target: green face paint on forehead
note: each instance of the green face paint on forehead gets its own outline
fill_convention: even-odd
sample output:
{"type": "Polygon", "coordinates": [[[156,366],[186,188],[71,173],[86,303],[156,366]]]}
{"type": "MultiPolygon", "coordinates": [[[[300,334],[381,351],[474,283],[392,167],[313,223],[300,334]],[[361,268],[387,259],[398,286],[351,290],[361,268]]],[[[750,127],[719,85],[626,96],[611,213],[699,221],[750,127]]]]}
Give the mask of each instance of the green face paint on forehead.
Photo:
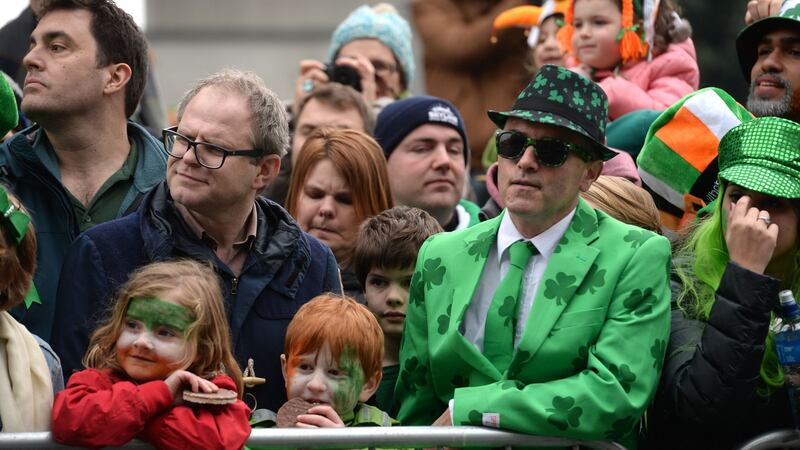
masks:
{"type": "Polygon", "coordinates": [[[166,326],[180,332],[184,332],[194,320],[190,312],[187,308],[156,298],[134,298],[131,302],[126,313],[126,317],[132,319],[141,321],[149,329],[153,330],[159,326],[166,326]]]}

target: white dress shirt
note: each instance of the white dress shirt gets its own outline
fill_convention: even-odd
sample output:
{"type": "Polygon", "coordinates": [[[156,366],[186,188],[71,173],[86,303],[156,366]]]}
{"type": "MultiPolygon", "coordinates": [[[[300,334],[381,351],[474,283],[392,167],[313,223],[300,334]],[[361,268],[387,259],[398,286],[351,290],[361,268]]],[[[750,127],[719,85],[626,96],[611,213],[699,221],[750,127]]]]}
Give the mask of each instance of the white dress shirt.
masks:
{"type": "Polygon", "coordinates": [[[514,225],[507,211],[504,211],[498,231],[495,245],[491,247],[478,284],[466,312],[460,330],[466,339],[475,345],[479,351],[483,351],[484,332],[486,319],[496,288],[508,271],[510,263],[509,249],[512,244],[520,240],[530,241],[539,251],[528,260],[523,276],[522,297],[514,340],[514,348],[516,349],[522,337],[525,327],[518,324],[527,324],[528,315],[532,307],[537,290],[553,252],[568,228],[577,209],[573,209],[569,214],[546,230],[530,239],[524,238],[514,225]]]}

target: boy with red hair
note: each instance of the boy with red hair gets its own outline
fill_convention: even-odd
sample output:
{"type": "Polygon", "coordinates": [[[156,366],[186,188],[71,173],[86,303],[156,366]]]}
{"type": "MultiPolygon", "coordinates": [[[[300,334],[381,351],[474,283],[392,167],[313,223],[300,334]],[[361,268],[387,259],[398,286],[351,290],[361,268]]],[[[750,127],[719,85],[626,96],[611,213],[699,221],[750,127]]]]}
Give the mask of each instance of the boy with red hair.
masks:
{"type": "Polygon", "coordinates": [[[323,294],[314,298],[299,309],[289,325],[285,342],[285,353],[281,355],[281,364],[289,401],[299,397],[313,405],[303,414],[297,415],[295,427],[391,426],[398,423],[378,408],[363,403],[375,393],[382,379],[383,333],[375,317],[368,309],[351,298],[330,294],[323,294]]]}

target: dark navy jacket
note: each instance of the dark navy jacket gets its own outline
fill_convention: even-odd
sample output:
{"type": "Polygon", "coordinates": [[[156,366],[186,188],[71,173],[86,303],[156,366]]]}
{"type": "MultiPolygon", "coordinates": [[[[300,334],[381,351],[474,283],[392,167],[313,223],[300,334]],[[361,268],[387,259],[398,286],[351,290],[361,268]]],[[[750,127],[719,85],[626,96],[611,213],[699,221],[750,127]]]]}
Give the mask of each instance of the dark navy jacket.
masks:
{"type": "MultiPolygon", "coordinates": [[[[54,152],[45,133],[36,125],[18,133],[0,146],[0,182],[10,185],[12,191],[31,214],[36,232],[38,246],[37,257],[37,270],[34,277],[34,282],[41,297],[42,304],[34,304],[28,309],[24,304],[12,309],[12,315],[32,332],[51,344],[51,332],[55,318],[56,292],[63,260],[72,242],[79,234],[79,220],[75,214],[66,189],[61,182],[59,173],[54,173],[49,167],[56,165],[54,152]]],[[[150,190],[163,180],[166,172],[166,154],[161,143],[140,126],[128,121],[128,138],[137,146],[138,156],[132,184],[117,213],[118,218],[134,211],[146,192],[150,190]]]]}
{"type": "Polygon", "coordinates": [[[216,256],[208,244],[196,238],[183,221],[170,196],[165,182],[145,196],[136,213],[94,227],[78,237],[67,255],[61,275],[57,306],[57,320],[53,335],[53,347],[61,358],[66,375],[82,368],[80,362],[87,347],[90,333],[108,311],[115,290],[127,280],[132,271],[150,262],[186,257],[213,262],[223,287],[235,356],[241,367],[245,368],[248,358],[254,359],[256,376],[267,378],[266,384],[245,390],[255,396],[258,408],[267,408],[276,411],[287,400],[280,366],[280,355],[283,351],[285,335],[288,324],[301,305],[322,292],[342,292],[336,260],[330,250],[313,237],[303,232],[285,210],[273,202],[262,197],[257,198],[257,233],[241,274],[237,279],[216,256]]]}

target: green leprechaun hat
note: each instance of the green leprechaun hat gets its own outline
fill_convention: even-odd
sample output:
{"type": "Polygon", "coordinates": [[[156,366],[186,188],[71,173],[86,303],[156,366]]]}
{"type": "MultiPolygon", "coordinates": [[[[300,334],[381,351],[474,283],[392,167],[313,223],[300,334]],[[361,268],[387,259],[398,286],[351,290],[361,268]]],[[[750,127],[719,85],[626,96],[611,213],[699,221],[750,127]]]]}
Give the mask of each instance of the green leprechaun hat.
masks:
{"type": "Polygon", "coordinates": [[[720,140],[729,130],[745,121],[752,120],[752,115],[723,90],[715,88],[704,88],[684,97],[662,113],[651,125],[637,159],[639,174],[644,187],[651,193],[658,208],[662,213],[662,223],[668,228],[676,230],[689,223],[698,210],[716,198],[718,168],[717,159],[720,140]]]}
{"type": "Polygon", "coordinates": [[[562,67],[547,64],[542,66],[533,79],[514,101],[510,111],[500,112],[492,110],[488,111],[489,117],[501,130],[510,116],[532,122],[550,124],[566,128],[587,138],[600,159],[605,161],[617,155],[605,145],[605,132],[607,121],[608,98],[599,85],[580,75],[562,67]]]}
{"type": "Polygon", "coordinates": [[[741,70],[746,80],[751,82],[751,70],[757,59],[757,48],[760,41],[766,33],[779,29],[792,29],[800,31],[800,0],[784,0],[777,15],[765,17],[752,23],[741,31],[736,39],[736,47],[741,70]]]}
{"type": "Polygon", "coordinates": [[[742,124],[730,130],[721,140],[719,150],[719,178],[724,181],[736,184],[747,189],[780,198],[800,198],[800,133],[800,124],[789,120],[775,117],[762,117],[742,124]]]}

